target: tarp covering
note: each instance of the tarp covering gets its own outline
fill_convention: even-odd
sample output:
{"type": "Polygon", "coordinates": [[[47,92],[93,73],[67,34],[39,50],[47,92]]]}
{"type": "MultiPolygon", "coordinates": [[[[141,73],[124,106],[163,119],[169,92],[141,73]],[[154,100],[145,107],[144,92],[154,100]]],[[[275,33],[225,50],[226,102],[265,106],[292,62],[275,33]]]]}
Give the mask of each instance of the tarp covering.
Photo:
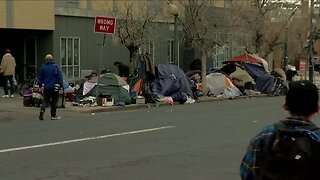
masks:
{"type": "Polygon", "coordinates": [[[186,75],[184,71],[177,66],[175,65],[168,65],[160,64],[156,66],[156,79],[152,82],[151,86],[153,91],[157,92],[160,95],[167,96],[171,96],[174,101],[177,101],[183,103],[186,101],[188,96],[192,96],[192,92],[191,87],[192,84],[190,80],[186,75]]]}
{"type": "Polygon", "coordinates": [[[274,85],[274,80],[272,76],[266,72],[262,66],[254,65],[256,64],[245,63],[244,66],[245,69],[255,81],[256,82],[256,86],[259,91],[263,93],[267,93],[271,92],[274,85]]]}

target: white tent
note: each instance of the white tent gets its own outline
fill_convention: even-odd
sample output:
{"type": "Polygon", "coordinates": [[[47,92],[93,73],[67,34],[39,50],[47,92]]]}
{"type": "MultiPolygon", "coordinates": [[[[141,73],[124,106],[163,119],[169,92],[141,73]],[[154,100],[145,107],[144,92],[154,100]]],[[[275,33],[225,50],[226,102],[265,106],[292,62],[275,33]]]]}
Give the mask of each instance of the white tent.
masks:
{"type": "Polygon", "coordinates": [[[229,98],[233,98],[241,95],[241,93],[239,89],[233,85],[229,78],[227,78],[224,74],[220,73],[211,73],[206,76],[206,83],[208,91],[208,95],[219,96],[221,96],[229,98]]]}

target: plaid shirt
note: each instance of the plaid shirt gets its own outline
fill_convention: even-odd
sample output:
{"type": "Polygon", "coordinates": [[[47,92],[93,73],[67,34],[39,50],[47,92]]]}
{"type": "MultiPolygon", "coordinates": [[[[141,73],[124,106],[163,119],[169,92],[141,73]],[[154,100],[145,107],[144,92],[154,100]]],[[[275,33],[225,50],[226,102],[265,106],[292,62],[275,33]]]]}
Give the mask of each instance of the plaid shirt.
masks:
{"type": "MultiPolygon", "coordinates": [[[[246,153],[243,159],[240,167],[240,171],[241,179],[244,180],[255,180],[256,178],[255,179],[256,172],[259,167],[258,166],[259,161],[258,158],[261,152],[260,149],[271,141],[274,134],[275,134],[277,130],[275,124],[273,124],[263,128],[251,141],[248,148],[246,153]]],[[[289,123],[294,123],[300,126],[308,125],[309,124],[314,125],[312,122],[299,120],[299,118],[291,117],[284,120],[289,123]]],[[[316,131],[315,133],[319,138],[320,136],[320,131],[316,131]]]]}

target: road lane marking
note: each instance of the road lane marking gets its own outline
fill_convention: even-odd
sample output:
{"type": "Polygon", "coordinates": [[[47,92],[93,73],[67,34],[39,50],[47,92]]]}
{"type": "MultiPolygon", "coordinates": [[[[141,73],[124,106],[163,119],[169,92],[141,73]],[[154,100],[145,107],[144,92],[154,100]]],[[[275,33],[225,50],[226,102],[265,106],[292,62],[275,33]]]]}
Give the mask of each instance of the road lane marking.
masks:
{"type": "Polygon", "coordinates": [[[27,146],[20,147],[7,149],[0,150],[0,153],[10,152],[24,150],[38,148],[50,146],[52,146],[66,144],[78,142],[87,141],[99,139],[108,138],[119,136],[135,134],[148,132],[155,131],[172,128],[175,128],[175,126],[163,126],[165,127],[160,127],[147,129],[132,131],[120,133],[106,135],[90,137],[77,139],[62,141],[50,143],[42,144],[27,146]]]}

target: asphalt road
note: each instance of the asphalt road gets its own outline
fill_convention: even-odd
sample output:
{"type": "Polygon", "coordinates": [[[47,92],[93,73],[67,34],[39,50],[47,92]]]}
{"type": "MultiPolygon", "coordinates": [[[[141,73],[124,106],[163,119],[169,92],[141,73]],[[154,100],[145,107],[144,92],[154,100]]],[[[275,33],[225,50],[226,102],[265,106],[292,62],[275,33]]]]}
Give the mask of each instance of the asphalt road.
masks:
{"type": "MultiPolygon", "coordinates": [[[[288,115],[282,109],[283,97],[267,97],[261,98],[241,99],[183,105],[167,106],[145,109],[104,113],[88,114],[72,114],[59,121],[52,121],[48,120],[41,122],[36,120],[6,121],[0,121],[0,179],[11,180],[32,179],[43,180],[63,179],[80,180],[84,179],[97,180],[145,180],[210,180],[239,180],[239,168],[240,162],[251,137],[264,125],[274,122],[288,115]]],[[[318,115],[314,120],[319,121],[318,115]]]]}

